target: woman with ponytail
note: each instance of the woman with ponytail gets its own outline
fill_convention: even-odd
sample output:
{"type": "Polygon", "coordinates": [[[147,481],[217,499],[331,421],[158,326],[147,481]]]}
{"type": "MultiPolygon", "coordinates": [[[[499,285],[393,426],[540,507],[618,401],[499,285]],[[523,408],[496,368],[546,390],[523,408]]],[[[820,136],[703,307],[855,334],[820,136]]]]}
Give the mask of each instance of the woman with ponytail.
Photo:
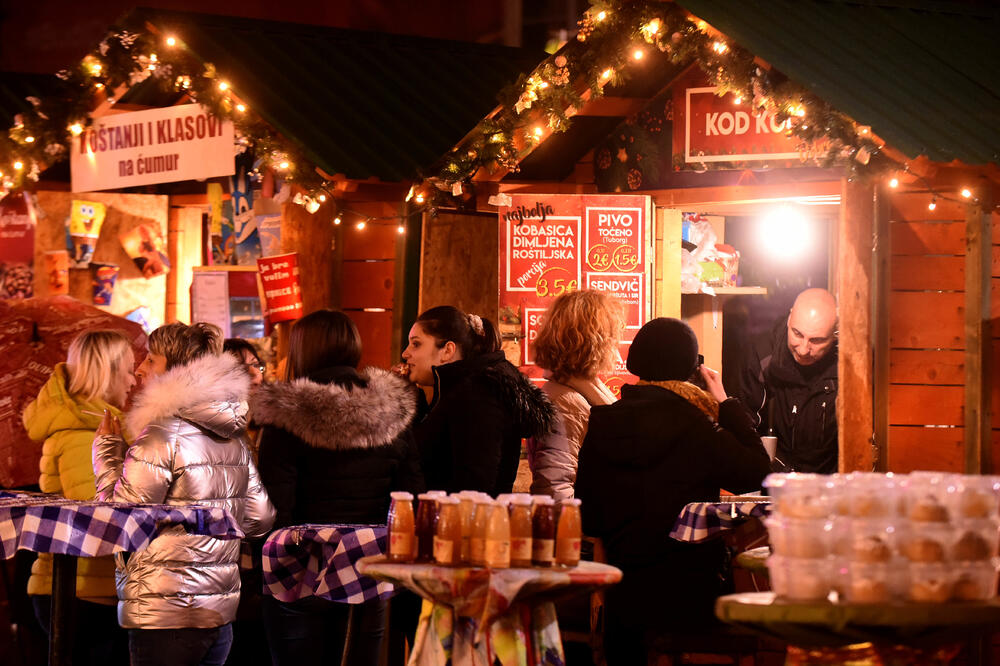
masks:
{"type": "Polygon", "coordinates": [[[409,343],[402,356],[406,364],[405,371],[410,381],[420,386],[434,388],[426,417],[414,429],[428,487],[447,491],[478,490],[494,495],[511,492],[519,463],[522,438],[541,436],[551,431],[554,419],[554,408],[541,391],[530,383],[505,357],[500,348],[500,338],[492,322],[476,315],[467,315],[453,306],[440,306],[424,311],[409,332],[409,343]]]}

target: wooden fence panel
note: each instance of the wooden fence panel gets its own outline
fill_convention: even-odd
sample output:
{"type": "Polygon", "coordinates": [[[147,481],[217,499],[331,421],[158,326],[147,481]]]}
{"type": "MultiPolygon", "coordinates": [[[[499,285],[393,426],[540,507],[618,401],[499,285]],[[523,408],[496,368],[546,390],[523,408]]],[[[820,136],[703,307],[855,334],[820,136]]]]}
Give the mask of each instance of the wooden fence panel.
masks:
{"type": "Polygon", "coordinates": [[[963,410],[964,388],[959,386],[908,385],[895,384],[890,386],[889,416],[891,425],[961,426],[964,422],[963,410]]]}
{"type": "Polygon", "coordinates": [[[934,293],[930,292],[893,292],[890,297],[891,326],[890,331],[890,348],[927,349],[964,349],[964,294],[957,292],[934,293]]]}
{"type": "Polygon", "coordinates": [[[892,349],[890,353],[890,381],[894,384],[911,384],[960,385],[964,384],[964,355],[963,351],[943,350],[920,350],[892,349]]]}
{"type": "Polygon", "coordinates": [[[939,470],[955,472],[962,472],[964,465],[964,428],[931,428],[916,426],[891,426],[890,433],[889,469],[897,473],[906,473],[916,470],[939,470]]]}

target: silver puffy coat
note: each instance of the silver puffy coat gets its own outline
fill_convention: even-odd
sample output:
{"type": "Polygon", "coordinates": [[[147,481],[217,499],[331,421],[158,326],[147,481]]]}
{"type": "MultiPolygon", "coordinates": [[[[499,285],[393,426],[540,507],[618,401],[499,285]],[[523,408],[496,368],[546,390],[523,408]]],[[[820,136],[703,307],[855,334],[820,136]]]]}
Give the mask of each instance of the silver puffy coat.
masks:
{"type": "MultiPolygon", "coordinates": [[[[99,500],[128,502],[209,505],[227,509],[249,537],[262,535],[271,528],[275,514],[243,438],[246,419],[247,373],[231,355],[205,356],[149,380],[127,416],[127,431],[140,434],[129,448],[120,437],[107,435],[94,439],[93,461],[99,500]]],[[[189,534],[177,525],[160,533],[146,549],[126,556],[118,555],[116,576],[119,621],[122,627],[147,629],[212,628],[233,621],[239,599],[239,540],[189,534]]]]}

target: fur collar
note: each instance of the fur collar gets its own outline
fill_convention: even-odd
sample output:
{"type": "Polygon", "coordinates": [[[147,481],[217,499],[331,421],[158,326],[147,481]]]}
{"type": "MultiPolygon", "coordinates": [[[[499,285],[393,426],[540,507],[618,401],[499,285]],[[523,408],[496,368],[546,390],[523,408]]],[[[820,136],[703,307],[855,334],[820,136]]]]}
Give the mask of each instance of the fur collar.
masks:
{"type": "Polygon", "coordinates": [[[272,425],[286,430],[313,447],[337,450],[373,448],[391,443],[411,422],[416,410],[416,395],[408,382],[384,370],[372,367],[359,373],[368,385],[351,388],[334,383],[322,384],[304,378],[260,387],[252,398],[253,421],[263,425],[272,425]]]}
{"type": "Polygon", "coordinates": [[[151,379],[138,395],[126,418],[128,431],[138,433],[151,423],[172,417],[185,419],[225,437],[230,437],[246,424],[246,399],[249,387],[249,376],[236,358],[224,353],[218,356],[209,355],[203,356],[185,365],[177,366],[151,379]]]}

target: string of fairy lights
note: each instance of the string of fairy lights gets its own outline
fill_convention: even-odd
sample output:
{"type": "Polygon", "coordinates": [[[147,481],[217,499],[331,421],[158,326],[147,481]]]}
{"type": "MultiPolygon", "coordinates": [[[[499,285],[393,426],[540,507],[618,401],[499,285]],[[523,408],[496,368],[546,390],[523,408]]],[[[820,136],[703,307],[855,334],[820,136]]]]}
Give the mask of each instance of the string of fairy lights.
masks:
{"type": "MultiPolygon", "coordinates": [[[[523,157],[553,133],[566,130],[587,99],[603,95],[606,86],[619,84],[638,71],[653,51],[665,54],[674,64],[697,63],[720,94],[731,93],[755,115],[773,115],[814,164],[825,167],[842,165],[850,177],[894,178],[899,186],[898,171],[921,180],[930,196],[929,209],[934,210],[937,200],[977,201],[977,192],[966,186],[953,197],[886,156],[875,134],[770,67],[676,4],[659,0],[595,0],[579,22],[576,37],[501,93],[498,110],[480,122],[466,138],[410,188],[405,200],[414,214],[443,207],[458,207],[473,194],[475,177],[500,170],[516,172],[523,157]]],[[[215,66],[199,59],[178,36],[141,29],[116,29],[73,68],[58,72],[59,88],[46,98],[27,98],[31,105],[0,140],[0,197],[37,181],[44,168],[67,158],[70,143],[92,124],[91,113],[102,104],[114,105],[130,87],[146,81],[205,106],[212,115],[233,121],[240,149],[254,151],[256,177],[266,168],[299,190],[293,200],[315,214],[330,198],[336,202],[335,226],[348,218],[360,230],[371,224],[393,224],[404,234],[406,216],[375,217],[351,210],[335,199],[336,185],[322,176],[297,147],[259,118],[215,66]]]]}

